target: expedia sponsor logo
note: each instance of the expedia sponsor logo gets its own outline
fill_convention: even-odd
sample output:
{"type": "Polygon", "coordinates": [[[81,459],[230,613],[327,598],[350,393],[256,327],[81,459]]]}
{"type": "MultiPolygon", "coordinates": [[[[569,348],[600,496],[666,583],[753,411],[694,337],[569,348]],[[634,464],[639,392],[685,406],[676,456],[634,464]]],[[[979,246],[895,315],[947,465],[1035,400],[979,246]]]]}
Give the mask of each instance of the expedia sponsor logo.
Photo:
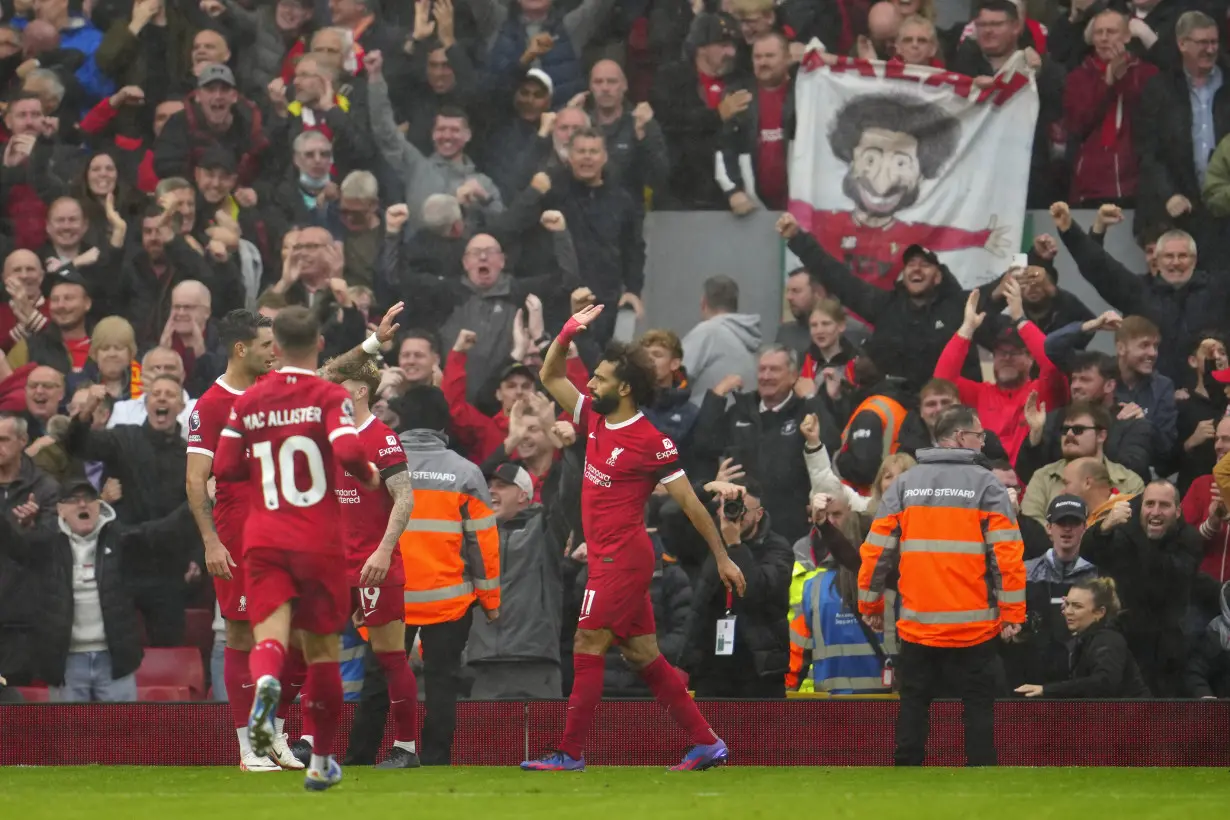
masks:
{"type": "Polygon", "coordinates": [[[383,456],[400,453],[403,451],[400,447],[391,447],[389,448],[383,448],[379,450],[379,456],[383,456]]]}
{"type": "Polygon", "coordinates": [[[975,498],[976,494],[974,490],[951,488],[916,488],[912,489],[907,489],[904,493],[904,498],[908,499],[915,497],[950,497],[970,499],[975,498]]]}
{"type": "Polygon", "coordinates": [[[611,487],[611,480],[610,476],[598,470],[592,465],[587,463],[585,470],[585,477],[592,483],[598,486],[606,488],[611,487]]]}

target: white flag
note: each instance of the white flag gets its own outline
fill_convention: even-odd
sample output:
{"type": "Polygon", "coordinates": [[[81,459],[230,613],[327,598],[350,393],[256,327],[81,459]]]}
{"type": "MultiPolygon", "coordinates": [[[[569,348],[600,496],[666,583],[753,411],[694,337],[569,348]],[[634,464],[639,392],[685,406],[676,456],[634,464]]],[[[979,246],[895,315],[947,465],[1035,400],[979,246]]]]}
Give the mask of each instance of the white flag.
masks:
{"type": "Polygon", "coordinates": [[[1036,84],[1019,51],[986,88],[977,88],[969,77],[938,69],[839,57],[831,67],[815,52],[808,54],[795,85],[798,120],[790,167],[790,211],[829,253],[862,278],[889,290],[899,276],[903,251],[916,244],[935,252],[966,288],[1002,274],[1020,247],[1035,125],[1039,107],[1036,84]]]}

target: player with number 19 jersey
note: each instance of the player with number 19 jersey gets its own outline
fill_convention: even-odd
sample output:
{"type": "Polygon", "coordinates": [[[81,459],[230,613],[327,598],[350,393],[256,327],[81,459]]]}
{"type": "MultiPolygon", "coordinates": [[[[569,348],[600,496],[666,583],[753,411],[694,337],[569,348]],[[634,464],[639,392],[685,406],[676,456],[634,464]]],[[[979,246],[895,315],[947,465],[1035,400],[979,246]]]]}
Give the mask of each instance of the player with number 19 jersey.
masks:
{"type": "Polygon", "coordinates": [[[349,615],[349,595],[341,537],[339,504],[335,492],[339,465],[365,480],[372,470],[361,448],[353,420],[353,404],[345,388],[317,377],[312,371],[285,366],[236,399],[227,428],[222,432],[214,472],[222,479],[248,475],[251,486],[251,502],[243,536],[248,574],[248,600],[251,621],[259,624],[284,602],[298,597],[293,625],[319,635],[339,631],[349,615]],[[245,462],[245,445],[250,456],[245,462]]]}

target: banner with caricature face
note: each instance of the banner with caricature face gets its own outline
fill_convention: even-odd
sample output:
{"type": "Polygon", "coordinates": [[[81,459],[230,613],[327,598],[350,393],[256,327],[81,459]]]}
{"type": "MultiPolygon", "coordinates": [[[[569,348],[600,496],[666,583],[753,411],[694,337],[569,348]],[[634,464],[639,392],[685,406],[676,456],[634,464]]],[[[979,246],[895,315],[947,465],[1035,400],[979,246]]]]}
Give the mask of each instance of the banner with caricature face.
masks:
{"type": "Polygon", "coordinates": [[[1006,271],[1021,242],[1033,140],[1039,102],[1036,84],[1020,52],[993,78],[974,79],[939,69],[828,56],[808,52],[795,86],[798,124],[790,162],[790,211],[831,255],[847,264],[856,276],[890,290],[902,269],[902,253],[915,243],[935,252],[966,287],[982,283],[1006,271]]]}

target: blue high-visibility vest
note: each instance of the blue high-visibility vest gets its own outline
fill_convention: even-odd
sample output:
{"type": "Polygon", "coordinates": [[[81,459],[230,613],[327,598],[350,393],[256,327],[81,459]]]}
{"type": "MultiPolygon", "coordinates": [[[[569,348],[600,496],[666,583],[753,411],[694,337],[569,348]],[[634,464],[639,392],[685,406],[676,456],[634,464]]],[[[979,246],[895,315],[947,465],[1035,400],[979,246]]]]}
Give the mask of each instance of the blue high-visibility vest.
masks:
{"type": "MultiPolygon", "coordinates": [[[[883,667],[858,623],[859,614],[845,608],[835,584],[838,573],[830,570],[808,579],[804,586],[802,601],[803,614],[811,629],[813,643],[810,674],[815,691],[833,694],[881,694],[890,692],[892,687],[883,685],[883,667]]],[[[885,591],[885,632],[875,634],[888,657],[896,654],[895,613],[896,593],[885,591]]]]}
{"type": "Polygon", "coordinates": [[[340,670],[343,683],[344,701],[358,701],[362,689],[365,673],[365,658],[368,648],[366,643],[352,625],[348,623],[341,636],[340,670]]]}

